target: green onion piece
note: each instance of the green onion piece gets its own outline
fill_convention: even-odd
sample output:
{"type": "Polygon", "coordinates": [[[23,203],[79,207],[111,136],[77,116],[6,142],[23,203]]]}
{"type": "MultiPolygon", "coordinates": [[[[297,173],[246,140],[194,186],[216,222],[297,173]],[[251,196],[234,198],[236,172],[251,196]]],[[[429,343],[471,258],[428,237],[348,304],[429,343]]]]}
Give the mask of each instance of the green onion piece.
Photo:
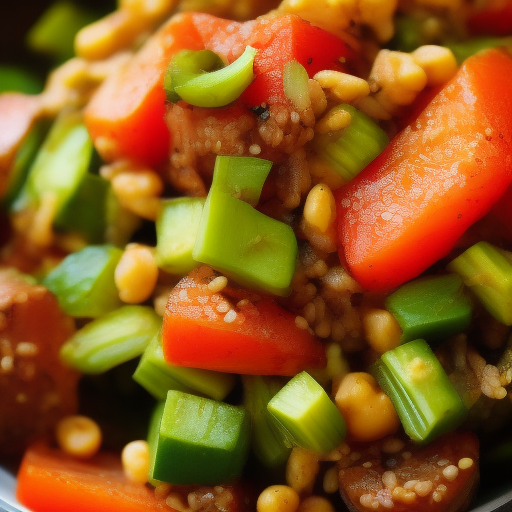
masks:
{"type": "Polygon", "coordinates": [[[146,306],[132,305],[126,305],[101,317],[87,324],[77,332],[61,347],[60,356],[65,363],[86,374],[95,374],[102,373],[112,368],[141,355],[155,334],[161,327],[161,318],[155,313],[154,309],[146,306]]]}
{"type": "Polygon", "coordinates": [[[409,16],[397,16],[395,20],[395,33],[392,40],[390,42],[390,48],[404,52],[411,52],[423,45],[431,43],[422,33],[425,20],[419,17],[409,16]]]}
{"type": "Polygon", "coordinates": [[[470,299],[464,292],[463,280],[455,274],[432,276],[418,279],[404,285],[388,297],[385,303],[386,309],[394,315],[403,331],[402,342],[422,338],[428,341],[442,339],[464,331],[470,325],[472,312],[472,304],[470,299]]]}
{"type": "Polygon", "coordinates": [[[148,482],[156,488],[162,482],[153,478],[156,455],[156,450],[158,441],[161,422],[165,406],[165,400],[158,402],[154,408],[150,418],[147,436],[147,441],[150,454],[150,465],[148,477],[148,482]]]}
{"type": "Polygon", "coordinates": [[[37,76],[22,68],[14,66],[0,65],[0,93],[9,92],[21,92],[27,94],[37,94],[43,91],[43,83],[37,76]]]}
{"type": "Polygon", "coordinates": [[[211,189],[205,204],[192,256],[196,261],[208,264],[230,277],[242,285],[283,296],[288,295],[298,252],[296,237],[291,227],[259,212],[247,203],[224,193],[211,189]]]}
{"type": "Polygon", "coordinates": [[[192,255],[193,250],[204,204],[204,198],[183,197],[162,201],[161,211],[156,221],[157,244],[156,249],[156,260],[159,267],[170,273],[184,275],[194,268],[197,264],[192,255]]]}
{"type": "Polygon", "coordinates": [[[253,157],[217,156],[215,163],[212,187],[214,190],[226,193],[236,198],[246,202],[255,207],[259,200],[263,186],[272,166],[271,161],[253,157]]]}
{"type": "Polygon", "coordinates": [[[31,166],[35,158],[40,147],[48,133],[50,127],[50,123],[44,119],[35,123],[30,130],[22,144],[17,152],[14,162],[9,173],[8,182],[6,193],[2,201],[3,206],[10,208],[22,189],[26,180],[31,166]]]}
{"type": "Polygon", "coordinates": [[[297,110],[302,111],[310,107],[311,103],[309,94],[308,83],[309,77],[305,68],[298,61],[290,61],[285,64],[283,70],[283,80],[284,92],[286,96],[297,110]]]}
{"type": "Polygon", "coordinates": [[[52,4],[43,14],[32,27],[28,33],[27,38],[27,44],[31,50],[48,55],[54,58],[58,61],[64,61],[74,56],[74,39],[77,32],[85,26],[94,21],[95,17],[92,13],[80,7],[73,2],[61,1],[52,4]]]}
{"type": "Polygon", "coordinates": [[[160,335],[156,335],[145,350],[133,376],[134,380],[142,386],[158,400],[165,400],[167,393],[171,389],[210,397],[216,400],[223,400],[233,388],[235,384],[235,375],[205,370],[171,365],[165,361],[161,344],[160,335]]]}
{"type": "Polygon", "coordinates": [[[512,37],[476,37],[474,38],[468,39],[462,42],[452,42],[444,43],[444,46],[448,47],[453,53],[459,65],[465,60],[471,56],[483,50],[501,46],[512,46],[512,37]]]}
{"type": "Polygon", "coordinates": [[[486,242],[479,242],[468,249],[450,263],[447,268],[461,276],[465,283],[478,298],[484,306],[497,320],[506,325],[512,325],[512,253],[497,248],[486,242]]]}
{"type": "Polygon", "coordinates": [[[283,433],[275,424],[270,414],[267,409],[268,402],[283,386],[283,382],[280,378],[242,375],[244,392],[244,406],[251,416],[252,422],[251,438],[252,442],[252,448],[255,455],[264,466],[270,468],[281,466],[286,462],[290,453],[291,449],[283,433]]]}
{"type": "Polygon", "coordinates": [[[114,281],[114,272],[122,253],[120,249],[110,246],[90,246],[69,255],[45,277],[42,284],[57,296],[60,305],[65,312],[74,317],[96,318],[116,309],[121,306],[117,288],[114,281]]]}
{"type": "Polygon", "coordinates": [[[240,476],[246,460],[250,441],[250,421],[245,409],[209,399],[171,390],[167,396],[155,446],[154,460],[151,478],[175,484],[187,485],[191,484],[210,485],[224,484],[240,476]]]}
{"type": "Polygon", "coordinates": [[[220,57],[208,50],[204,50],[197,52],[187,50],[179,53],[173,57],[166,73],[164,84],[168,98],[172,101],[176,101],[176,95],[180,98],[192,105],[202,107],[219,107],[224,106],[236,100],[253,80],[253,67],[254,57],[258,51],[248,45],[243,54],[228,66],[218,69],[221,62],[220,57]]]}
{"type": "Polygon", "coordinates": [[[120,203],[112,188],[110,186],[107,193],[105,209],[106,223],[107,228],[105,235],[105,241],[109,244],[122,248],[129,242],[133,234],[142,226],[142,219],[132,212],[123,207],[120,203]]]}
{"type": "Polygon", "coordinates": [[[421,443],[427,443],[439,436],[458,427],[467,415],[467,409],[438,360],[428,345],[424,340],[414,340],[386,352],[381,357],[372,368],[372,372],[381,387],[391,400],[398,414],[405,431],[414,442],[421,443]]]}
{"type": "Polygon", "coordinates": [[[338,409],[322,387],[306,372],[302,372],[291,379],[268,403],[267,408],[290,442],[294,444],[319,454],[327,453],[337,447],[343,440],[346,434],[346,428],[344,420],[338,409]]]}
{"type": "Polygon", "coordinates": [[[331,109],[348,111],[351,116],[351,122],[349,126],[341,130],[324,134],[316,134],[313,140],[314,147],[318,154],[331,165],[336,172],[347,182],[353,178],[382,152],[390,140],[385,132],[370,118],[350,105],[343,104],[331,109]]]}

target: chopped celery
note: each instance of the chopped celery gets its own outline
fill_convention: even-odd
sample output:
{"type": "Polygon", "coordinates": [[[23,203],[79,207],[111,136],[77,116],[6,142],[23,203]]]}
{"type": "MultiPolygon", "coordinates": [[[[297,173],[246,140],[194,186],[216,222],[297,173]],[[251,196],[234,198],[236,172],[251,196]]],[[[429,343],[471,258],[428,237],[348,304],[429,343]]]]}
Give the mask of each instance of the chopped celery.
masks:
{"type": "Polygon", "coordinates": [[[217,55],[208,50],[195,51],[185,50],[175,55],[172,59],[166,73],[165,85],[167,96],[171,101],[175,101],[177,96],[192,105],[203,107],[219,107],[227,105],[239,97],[253,79],[253,67],[254,57],[258,51],[248,45],[243,54],[233,62],[225,67],[219,68],[222,61],[217,55]]]}
{"type": "Polygon", "coordinates": [[[269,402],[267,408],[291,443],[320,454],[329,452],[338,446],[343,440],[346,434],[346,428],[344,420],[338,409],[322,387],[305,371],[293,377],[269,402]]]}
{"type": "Polygon", "coordinates": [[[422,33],[422,28],[424,24],[425,20],[419,17],[404,15],[406,16],[397,16],[395,22],[395,33],[393,38],[390,43],[391,48],[404,52],[411,52],[417,48],[425,44],[429,44],[430,42],[422,33]]]}
{"type": "Polygon", "coordinates": [[[37,94],[41,92],[43,88],[43,83],[34,75],[25,69],[13,66],[4,65],[0,65],[0,93],[9,92],[21,92],[27,94],[37,94]]]}
{"type": "Polygon", "coordinates": [[[283,71],[283,82],[284,92],[286,96],[292,103],[295,108],[302,111],[308,108],[311,104],[308,86],[309,77],[305,68],[296,60],[286,62],[283,71]]]}
{"type": "Polygon", "coordinates": [[[14,201],[19,194],[26,180],[29,170],[40,147],[47,134],[51,124],[46,120],[40,120],[33,125],[22,144],[17,152],[14,162],[9,173],[7,190],[1,204],[10,208],[14,201]]]}
{"type": "Polygon", "coordinates": [[[394,315],[403,331],[402,342],[422,338],[428,341],[441,339],[464,331],[469,325],[471,321],[472,305],[471,301],[465,293],[462,279],[455,274],[433,276],[417,279],[404,285],[388,297],[385,302],[386,308],[394,315]]]}
{"type": "Polygon", "coordinates": [[[296,258],[298,251],[295,235],[291,227],[259,212],[247,203],[231,196],[211,189],[205,204],[193,253],[194,260],[210,265],[243,285],[279,295],[287,295],[295,268],[296,258]]]}
{"type": "Polygon", "coordinates": [[[169,199],[162,202],[161,210],[156,222],[157,243],[156,248],[156,259],[158,266],[168,272],[178,274],[186,274],[198,264],[192,257],[192,253],[204,204],[204,198],[186,197],[181,198],[169,199]]]}
{"type": "Polygon", "coordinates": [[[74,39],[77,32],[83,27],[94,21],[95,16],[90,12],[72,2],[64,1],[60,1],[54,3],[47,9],[30,30],[27,36],[27,44],[33,50],[40,53],[46,54],[54,58],[58,61],[64,61],[74,56],[74,39]]]}
{"type": "Polygon", "coordinates": [[[347,111],[351,116],[351,122],[349,126],[341,130],[324,134],[316,134],[313,143],[318,154],[331,165],[336,172],[347,182],[353,178],[382,152],[390,140],[385,132],[370,118],[350,105],[343,104],[333,108],[332,111],[341,110],[347,111]]]}
{"type": "Polygon", "coordinates": [[[512,37],[477,37],[469,39],[462,42],[450,42],[443,44],[452,51],[459,65],[469,57],[483,50],[501,46],[512,46],[512,37]]]}
{"type": "Polygon", "coordinates": [[[54,223],[56,230],[70,231],[82,235],[88,243],[96,244],[104,241],[107,228],[106,215],[107,201],[107,197],[110,187],[110,182],[97,175],[91,174],[86,174],[83,178],[76,192],[64,206],[56,217],[54,223]]]}
{"type": "Polygon", "coordinates": [[[154,408],[150,419],[147,436],[147,441],[150,454],[150,464],[148,478],[148,482],[156,487],[161,481],[157,480],[152,477],[154,470],[156,455],[156,449],[158,441],[160,426],[165,406],[165,400],[158,402],[154,408]]]}
{"type": "Polygon", "coordinates": [[[414,340],[386,352],[381,357],[372,367],[372,371],[379,384],[392,401],[398,414],[405,431],[413,441],[420,443],[427,443],[439,436],[458,427],[467,415],[467,409],[438,360],[428,345],[424,340],[414,340]]]}
{"type": "Polygon", "coordinates": [[[85,325],[69,340],[61,347],[60,355],[64,362],[86,374],[93,374],[102,373],[122,363],[139,356],[143,353],[150,341],[161,328],[161,318],[155,313],[154,309],[146,306],[132,305],[126,305],[105,315],[85,325]]]}
{"type": "Polygon", "coordinates": [[[272,166],[272,162],[264,159],[252,157],[222,156],[217,156],[215,163],[212,188],[221,192],[226,193],[255,207],[259,201],[263,186],[272,166]]]}
{"type": "Polygon", "coordinates": [[[275,424],[270,414],[267,409],[268,402],[283,386],[283,381],[276,377],[267,377],[243,375],[244,399],[244,405],[251,416],[252,424],[251,434],[253,451],[255,455],[262,464],[268,468],[272,468],[283,465],[286,461],[290,453],[291,449],[283,433],[275,424]]]}
{"type": "Polygon", "coordinates": [[[114,281],[114,274],[115,268],[122,254],[120,249],[110,246],[90,246],[69,255],[44,278],[43,284],[56,295],[63,310],[68,314],[75,317],[97,318],[121,306],[117,288],[114,281]]]}
{"type": "Polygon", "coordinates": [[[250,428],[249,417],[244,409],[216,401],[172,390],[168,392],[157,438],[154,448],[153,463],[151,478],[175,484],[194,484],[211,485],[224,484],[238,477],[243,469],[249,448],[250,428]]]}
{"type": "Polygon", "coordinates": [[[160,335],[156,335],[144,352],[135,372],[133,378],[158,400],[165,400],[168,391],[172,389],[193,394],[200,394],[218,400],[223,400],[233,388],[235,383],[235,375],[205,370],[171,365],[165,361],[161,344],[160,335]]]}
{"type": "Polygon", "coordinates": [[[123,248],[130,240],[135,232],[140,228],[142,221],[136,214],[123,207],[120,203],[112,188],[113,187],[109,187],[107,193],[105,211],[107,228],[105,234],[105,241],[117,247],[123,248]]]}
{"type": "Polygon", "coordinates": [[[487,310],[499,321],[506,325],[512,325],[512,253],[501,250],[486,242],[479,242],[468,249],[450,263],[446,268],[460,275],[466,284],[478,298],[487,310]]]}

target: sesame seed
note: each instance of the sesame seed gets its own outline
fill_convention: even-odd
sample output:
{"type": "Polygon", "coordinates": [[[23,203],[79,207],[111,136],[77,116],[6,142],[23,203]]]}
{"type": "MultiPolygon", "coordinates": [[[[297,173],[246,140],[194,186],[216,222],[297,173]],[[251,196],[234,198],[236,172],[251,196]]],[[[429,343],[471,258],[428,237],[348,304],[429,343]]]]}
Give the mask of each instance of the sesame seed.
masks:
{"type": "Polygon", "coordinates": [[[383,485],[387,488],[392,490],[396,487],[397,483],[397,479],[395,473],[392,471],[387,471],[383,473],[382,478],[383,485]]]}
{"type": "Polygon", "coordinates": [[[430,481],[420,481],[422,482],[418,482],[414,487],[414,490],[418,496],[424,497],[426,496],[432,491],[433,487],[433,483],[430,481]]]}
{"type": "Polygon", "coordinates": [[[252,144],[249,148],[249,153],[253,155],[257,155],[261,153],[261,147],[257,144],[252,144]]]}
{"type": "Polygon", "coordinates": [[[463,470],[468,469],[473,466],[474,461],[472,460],[474,459],[468,458],[467,457],[459,460],[458,465],[459,469],[463,470]]]}
{"type": "Polygon", "coordinates": [[[224,317],[224,322],[229,323],[231,323],[236,319],[237,315],[236,311],[235,311],[232,309],[230,309],[226,314],[224,317]]]}
{"type": "Polygon", "coordinates": [[[339,450],[342,455],[348,455],[350,452],[351,451],[349,446],[345,443],[344,443],[339,446],[339,450]]]}
{"type": "Polygon", "coordinates": [[[443,484],[441,484],[436,487],[436,491],[440,493],[443,493],[447,491],[447,486],[443,484]]]}
{"type": "Polygon", "coordinates": [[[432,499],[436,502],[439,503],[442,499],[442,495],[440,493],[436,492],[435,491],[432,495],[432,499]]]}
{"type": "Polygon", "coordinates": [[[408,451],[406,451],[402,453],[402,457],[404,460],[408,460],[412,457],[412,453],[408,451]]]}
{"type": "Polygon", "coordinates": [[[437,462],[438,466],[442,467],[447,465],[448,463],[449,465],[449,460],[446,459],[442,459],[437,462]]]}
{"type": "Polygon", "coordinates": [[[4,356],[0,361],[0,368],[2,372],[7,373],[13,370],[14,362],[13,357],[11,356],[4,356]]]}
{"type": "Polygon", "coordinates": [[[361,495],[360,500],[359,500],[361,505],[364,507],[369,508],[371,508],[373,500],[373,497],[370,493],[361,495]]]}
{"type": "Polygon", "coordinates": [[[456,479],[458,475],[459,471],[458,467],[454,465],[450,465],[443,469],[443,475],[447,480],[452,481],[456,479]]]}
{"type": "Polygon", "coordinates": [[[300,120],[300,116],[297,112],[293,111],[290,115],[291,122],[297,124],[300,120]]]}
{"type": "Polygon", "coordinates": [[[358,452],[352,452],[350,455],[350,459],[355,462],[361,458],[361,454],[358,452]]]}
{"type": "Polygon", "coordinates": [[[366,468],[371,468],[372,466],[372,462],[369,461],[362,464],[362,466],[366,468]]]}
{"type": "Polygon", "coordinates": [[[29,342],[19,342],[16,348],[16,354],[20,355],[21,356],[33,356],[37,354],[38,352],[38,347],[36,344],[29,342]]]}
{"type": "Polygon", "coordinates": [[[389,438],[384,441],[382,445],[382,449],[383,453],[385,453],[392,454],[397,453],[401,450],[402,450],[405,445],[405,443],[401,440],[397,438],[389,438]]]}
{"type": "Polygon", "coordinates": [[[231,308],[229,303],[225,301],[222,301],[217,305],[216,310],[220,313],[227,313],[231,308]]]}
{"type": "Polygon", "coordinates": [[[415,479],[417,480],[410,480],[405,482],[403,486],[405,490],[406,489],[409,490],[414,488],[419,482],[419,480],[415,479]]]}
{"type": "Polygon", "coordinates": [[[219,276],[215,278],[208,284],[208,287],[209,291],[216,293],[221,291],[222,290],[226,287],[228,283],[228,279],[224,276],[219,276]]]}

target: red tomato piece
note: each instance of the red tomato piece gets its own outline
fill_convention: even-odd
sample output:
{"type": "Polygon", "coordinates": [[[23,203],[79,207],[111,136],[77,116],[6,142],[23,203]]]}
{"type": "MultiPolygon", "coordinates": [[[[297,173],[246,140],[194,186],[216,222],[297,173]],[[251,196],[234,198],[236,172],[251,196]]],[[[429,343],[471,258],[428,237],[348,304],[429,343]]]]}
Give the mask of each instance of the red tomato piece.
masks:
{"type": "Polygon", "coordinates": [[[382,512],[392,510],[396,512],[455,512],[467,506],[476,491],[479,478],[479,446],[477,437],[471,432],[453,432],[439,438],[425,446],[416,445],[409,440],[405,441],[395,438],[391,441],[387,438],[371,445],[351,445],[351,452],[338,463],[340,491],[342,497],[350,510],[357,512],[382,512]],[[361,455],[356,461],[349,456],[355,452],[361,455]],[[392,447],[393,442],[398,445],[399,451],[392,447]]]}
{"type": "Polygon", "coordinates": [[[512,181],[512,96],[504,94],[512,80],[512,58],[506,52],[494,49],[477,55],[467,60],[454,78],[437,94],[416,119],[393,139],[383,153],[352,181],[337,191],[338,240],[340,258],[344,259],[356,280],[368,290],[389,290],[416,276],[449,252],[467,228],[486,214],[512,181]]]}
{"type": "Polygon", "coordinates": [[[208,290],[208,283],[216,276],[210,268],[202,266],[181,280],[170,295],[164,318],[162,336],[164,356],[168,362],[176,365],[242,374],[267,375],[294,375],[305,369],[326,366],[324,346],[309,330],[299,328],[295,322],[295,315],[285,310],[271,299],[234,288],[226,288],[217,294],[208,290]]]}
{"type": "Polygon", "coordinates": [[[172,56],[182,49],[196,50],[211,49],[230,63],[241,55],[248,44],[259,50],[254,63],[255,80],[242,96],[243,104],[252,107],[268,101],[273,97],[283,100],[282,67],[285,62],[295,59],[304,65],[311,76],[321,69],[347,70],[340,60],[353,59],[353,52],[344,41],[329,33],[311,25],[296,15],[289,15],[240,23],[200,13],[184,13],[172,17],[118,73],[108,78],[98,90],[86,108],[84,114],[85,122],[100,154],[106,161],[127,158],[149,165],[156,165],[163,162],[168,155],[171,135],[164,121],[166,99],[163,86],[165,72],[172,56]]]}
{"type": "Polygon", "coordinates": [[[467,21],[468,30],[471,35],[486,35],[503,36],[512,35],[512,0],[490,0],[484,8],[471,15],[467,21]]]}

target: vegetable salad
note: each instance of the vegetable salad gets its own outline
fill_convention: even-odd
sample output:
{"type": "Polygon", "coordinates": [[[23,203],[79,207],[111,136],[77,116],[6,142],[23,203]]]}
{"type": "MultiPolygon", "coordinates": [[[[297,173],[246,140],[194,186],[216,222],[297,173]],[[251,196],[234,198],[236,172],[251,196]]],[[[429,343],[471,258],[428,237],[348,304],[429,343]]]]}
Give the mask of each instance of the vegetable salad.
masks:
{"type": "Polygon", "coordinates": [[[0,64],[0,191],[1,197],[0,308],[0,462],[17,473],[17,500],[32,511],[322,512],[341,511],[462,512],[505,483],[511,456],[512,376],[512,94],[512,4],[509,0],[295,1],[119,0],[116,10],[103,16],[90,7],[66,2],[53,3],[28,32],[27,46],[52,64],[43,86],[31,70],[0,64]]]}

